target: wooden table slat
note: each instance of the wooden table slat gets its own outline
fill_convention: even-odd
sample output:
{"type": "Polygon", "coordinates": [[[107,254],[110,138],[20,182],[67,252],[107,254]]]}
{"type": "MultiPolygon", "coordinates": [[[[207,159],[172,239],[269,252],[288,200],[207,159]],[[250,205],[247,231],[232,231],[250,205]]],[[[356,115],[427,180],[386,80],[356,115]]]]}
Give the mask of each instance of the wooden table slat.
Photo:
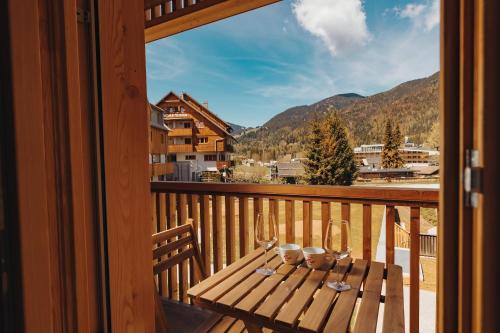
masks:
{"type": "Polygon", "coordinates": [[[367,261],[363,260],[357,259],[354,264],[346,280],[351,286],[350,290],[341,292],[333,311],[323,331],[331,333],[340,332],[345,333],[351,320],[351,316],[355,306],[361,284],[365,276],[365,273],[367,269],[367,261]]]}
{"type": "MultiPolygon", "coordinates": [[[[234,288],[223,296],[218,300],[217,299],[217,304],[221,304],[223,305],[232,307],[255,288],[258,284],[264,280],[267,276],[254,272],[247,278],[243,281],[235,288],[234,288]]],[[[269,266],[276,269],[282,264],[282,259],[278,255],[269,262],[269,266]]]]}
{"type": "Polygon", "coordinates": [[[354,332],[364,333],[375,332],[377,327],[377,321],[379,312],[380,298],[383,281],[384,269],[384,264],[379,262],[371,262],[369,272],[365,282],[361,304],[358,312],[354,330],[354,332]]]}
{"type": "Polygon", "coordinates": [[[282,323],[286,325],[293,326],[295,325],[299,317],[311,300],[315,292],[329,271],[314,270],[316,271],[311,272],[307,278],[302,285],[283,308],[276,317],[275,321],[282,323]]]}
{"type": "Polygon", "coordinates": [[[239,260],[228,266],[223,270],[207,278],[197,285],[188,290],[188,295],[192,297],[197,297],[218,284],[229,277],[240,269],[258,258],[262,257],[264,252],[262,248],[258,248],[250,252],[250,253],[239,260]]]}
{"type": "Polygon", "coordinates": [[[285,265],[280,266],[276,273],[271,276],[266,278],[259,286],[259,288],[255,288],[252,292],[240,301],[235,307],[236,309],[247,312],[252,312],[260,303],[277,285],[281,283],[282,280],[286,279],[290,273],[296,270],[296,266],[290,265],[285,264],[285,265]]]}
{"type": "Polygon", "coordinates": [[[245,326],[243,321],[239,320],[238,320],[231,326],[229,330],[227,330],[227,333],[240,333],[245,331],[245,326]]]}
{"type": "Polygon", "coordinates": [[[402,269],[401,266],[389,264],[387,270],[387,281],[386,288],[385,305],[383,321],[383,332],[393,332],[397,333],[405,331],[404,310],[402,269]]]}
{"type": "MultiPolygon", "coordinates": [[[[323,285],[306,312],[298,326],[302,331],[315,332],[319,331],[327,317],[337,294],[337,291],[328,287],[325,283],[323,285]]],[[[340,279],[343,279],[347,271],[352,260],[351,258],[346,258],[340,261],[339,271],[340,279]]],[[[330,272],[326,281],[327,282],[333,282],[337,280],[336,266],[330,272]]]]}
{"type": "Polygon", "coordinates": [[[234,324],[237,319],[229,316],[224,316],[214,327],[210,329],[210,333],[224,333],[234,324]]]}
{"type": "MultiPolygon", "coordinates": [[[[251,274],[258,268],[263,266],[264,262],[263,257],[259,257],[259,260],[255,260],[240,269],[240,270],[221,282],[219,284],[200,296],[204,301],[214,302],[238,285],[242,281],[248,277],[251,274]]],[[[272,251],[268,251],[268,260],[271,260],[278,255],[272,251]]]]}
{"type": "Polygon", "coordinates": [[[278,286],[275,291],[271,294],[269,298],[265,300],[261,306],[255,311],[255,315],[256,315],[268,318],[272,318],[278,311],[283,304],[293,293],[302,283],[308,274],[311,270],[305,267],[298,267],[294,273],[290,275],[286,281],[278,286]]]}

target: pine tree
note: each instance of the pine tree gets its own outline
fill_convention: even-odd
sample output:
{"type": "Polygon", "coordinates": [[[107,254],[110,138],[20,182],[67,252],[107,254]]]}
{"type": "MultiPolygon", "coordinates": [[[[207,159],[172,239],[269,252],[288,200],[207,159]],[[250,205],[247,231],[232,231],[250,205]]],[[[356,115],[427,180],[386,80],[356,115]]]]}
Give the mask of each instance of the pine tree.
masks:
{"type": "Polygon", "coordinates": [[[396,168],[401,168],[404,166],[404,162],[401,156],[399,149],[403,143],[403,137],[401,133],[399,125],[396,125],[396,127],[393,134],[394,150],[394,163],[393,167],[396,168]]]}
{"type": "Polygon", "coordinates": [[[324,136],[322,147],[324,157],[323,158],[319,172],[321,176],[321,184],[326,185],[351,185],[357,176],[357,168],[355,163],[353,150],[348,139],[346,128],[336,114],[333,113],[325,119],[324,136]]]}
{"type": "Polygon", "coordinates": [[[321,178],[320,171],[323,158],[322,143],[323,145],[324,137],[323,132],[320,121],[318,119],[314,119],[310,124],[310,131],[307,136],[305,148],[307,160],[305,163],[306,179],[309,184],[316,185],[321,184],[321,178]]]}
{"type": "Polygon", "coordinates": [[[384,145],[382,153],[382,168],[400,168],[405,164],[399,152],[400,147],[403,139],[398,124],[395,128],[392,124],[392,121],[388,119],[386,123],[384,135],[384,145]]]}
{"type": "Polygon", "coordinates": [[[393,151],[392,149],[393,145],[392,140],[393,136],[392,123],[389,119],[386,122],[384,134],[384,145],[382,153],[382,167],[385,168],[391,168],[392,166],[392,159],[393,151]]]}

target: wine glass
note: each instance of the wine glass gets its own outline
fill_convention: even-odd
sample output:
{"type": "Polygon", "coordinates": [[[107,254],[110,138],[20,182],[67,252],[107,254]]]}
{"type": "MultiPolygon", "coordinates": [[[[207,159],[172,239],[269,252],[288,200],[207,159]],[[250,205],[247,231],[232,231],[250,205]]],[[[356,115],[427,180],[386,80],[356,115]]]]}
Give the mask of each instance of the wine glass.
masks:
{"type": "Polygon", "coordinates": [[[336,276],[337,280],[334,282],[327,282],[327,286],[338,291],[345,291],[351,289],[350,285],[341,280],[339,268],[339,261],[348,257],[351,253],[351,235],[350,222],[342,219],[338,225],[336,225],[331,218],[327,225],[324,243],[324,247],[328,253],[330,253],[336,260],[336,276]],[[340,238],[340,244],[334,245],[333,237],[340,238]]]}
{"type": "Polygon", "coordinates": [[[256,268],[256,272],[263,275],[269,276],[275,273],[275,269],[268,266],[267,255],[267,251],[277,242],[278,238],[278,229],[273,215],[270,215],[269,219],[269,231],[266,235],[264,225],[264,218],[262,213],[258,213],[255,225],[255,237],[258,244],[263,248],[265,253],[264,258],[264,266],[257,269],[256,268]]]}

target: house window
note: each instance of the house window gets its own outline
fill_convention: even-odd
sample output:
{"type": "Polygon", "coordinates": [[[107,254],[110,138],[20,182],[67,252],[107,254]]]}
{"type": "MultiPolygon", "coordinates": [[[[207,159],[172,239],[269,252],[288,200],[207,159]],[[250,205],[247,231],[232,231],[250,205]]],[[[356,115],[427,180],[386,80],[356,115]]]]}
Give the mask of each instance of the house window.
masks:
{"type": "Polygon", "coordinates": [[[152,156],[152,160],[153,164],[158,163],[160,163],[161,159],[160,154],[153,154],[152,156]]]}
{"type": "Polygon", "coordinates": [[[184,138],[184,144],[192,144],[192,139],[190,138],[184,138]]]}
{"type": "Polygon", "coordinates": [[[217,155],[204,155],[204,161],[216,161],[217,159],[217,155]]]}
{"type": "Polygon", "coordinates": [[[175,162],[177,161],[177,157],[176,154],[171,154],[167,155],[167,161],[170,162],[175,162]]]}
{"type": "Polygon", "coordinates": [[[200,144],[204,144],[208,143],[208,137],[201,137],[199,138],[198,139],[198,143],[200,144]]]}
{"type": "Polygon", "coordinates": [[[219,161],[225,161],[225,154],[221,153],[220,155],[219,153],[219,161]]]}
{"type": "Polygon", "coordinates": [[[185,158],[185,160],[196,160],[196,156],[194,155],[186,155],[185,158]]]}
{"type": "Polygon", "coordinates": [[[184,124],[184,128],[191,128],[191,123],[189,122],[185,122],[184,124]]]}

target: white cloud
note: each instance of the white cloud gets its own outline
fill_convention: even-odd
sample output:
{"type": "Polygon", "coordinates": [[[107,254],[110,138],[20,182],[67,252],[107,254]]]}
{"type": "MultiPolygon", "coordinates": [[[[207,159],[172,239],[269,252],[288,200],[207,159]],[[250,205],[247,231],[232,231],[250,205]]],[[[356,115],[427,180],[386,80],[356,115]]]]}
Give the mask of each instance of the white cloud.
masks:
{"type": "Polygon", "coordinates": [[[370,34],[367,27],[366,20],[366,15],[361,0],[295,0],[292,5],[292,9],[298,22],[303,28],[321,39],[332,55],[337,55],[357,48],[365,45],[370,39],[370,34]]]}
{"type": "Polygon", "coordinates": [[[396,8],[395,10],[398,15],[402,18],[407,18],[411,20],[416,27],[424,29],[428,31],[439,25],[440,17],[440,12],[439,14],[440,7],[439,0],[428,0],[424,3],[412,3],[408,4],[402,9],[396,8]]]}

